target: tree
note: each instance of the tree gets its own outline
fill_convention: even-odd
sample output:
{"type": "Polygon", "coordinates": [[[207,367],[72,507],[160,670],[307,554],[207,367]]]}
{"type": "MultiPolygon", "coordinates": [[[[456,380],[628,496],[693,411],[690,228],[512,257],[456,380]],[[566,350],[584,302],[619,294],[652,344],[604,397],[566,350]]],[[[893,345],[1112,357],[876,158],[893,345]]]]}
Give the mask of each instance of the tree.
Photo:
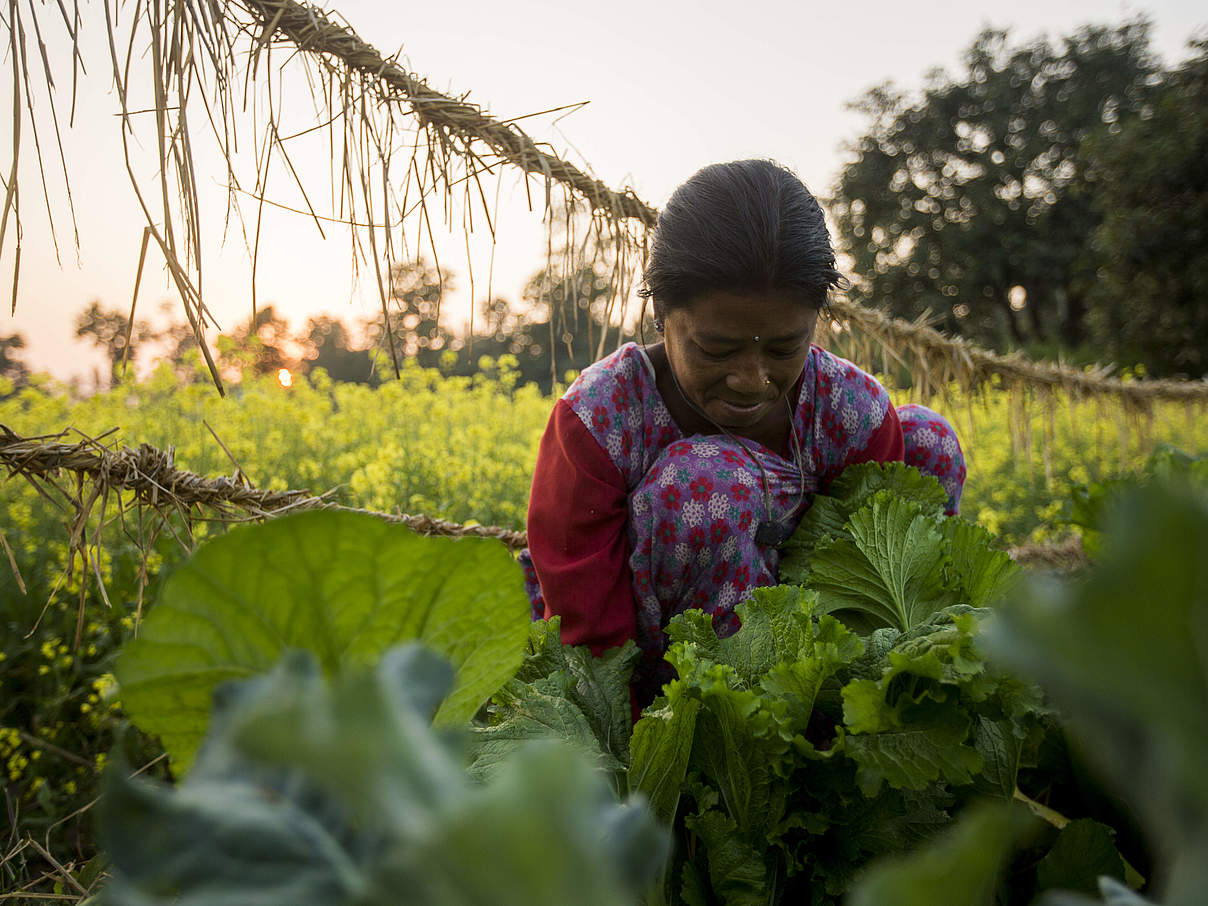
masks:
{"type": "Polygon", "coordinates": [[[25,363],[20,359],[18,350],[25,349],[25,340],[19,333],[8,336],[0,336],[0,378],[10,381],[17,389],[27,382],[29,375],[29,370],[25,363]]]}
{"type": "Polygon", "coordinates": [[[124,363],[133,364],[138,349],[141,344],[154,338],[156,334],[147,322],[141,319],[131,320],[126,313],[118,309],[104,309],[98,300],[94,300],[75,320],[75,335],[79,338],[88,338],[105,353],[110,363],[110,374],[111,386],[119,383],[123,374],[124,363]]]}
{"type": "Polygon", "coordinates": [[[959,81],[934,72],[921,100],[912,104],[889,84],[873,89],[852,105],[871,119],[867,133],[853,146],[857,156],[842,170],[832,204],[842,250],[852,257],[856,276],[852,292],[855,301],[888,308],[894,314],[914,318],[929,310],[941,327],[998,347],[1035,342],[1060,342],[1072,346],[1083,343],[1088,240],[1101,218],[1080,182],[1079,144],[1097,129],[1143,108],[1157,67],[1148,50],[1149,23],[1139,19],[1116,27],[1091,26],[1081,29],[1054,47],[1046,39],[1012,47],[1005,31],[984,30],[965,54],[965,74],[959,81]]]}
{"type": "Polygon", "coordinates": [[[389,295],[391,302],[388,319],[380,315],[366,322],[365,327],[374,346],[388,357],[414,358],[422,365],[433,368],[439,364],[442,352],[450,343],[451,336],[439,323],[440,302],[444,291],[452,288],[452,274],[447,268],[440,272],[422,258],[398,264],[391,269],[389,295]]]}
{"type": "Polygon", "coordinates": [[[557,266],[539,271],[529,280],[523,292],[523,298],[530,308],[525,322],[526,346],[521,357],[521,373],[524,378],[538,383],[548,393],[554,380],[569,370],[580,371],[596,360],[604,332],[616,330],[608,325],[608,304],[612,296],[612,287],[601,258],[573,260],[569,269],[557,266]]]}
{"type": "Polygon", "coordinates": [[[333,380],[338,381],[376,384],[377,380],[369,350],[352,348],[350,335],[345,325],[340,320],[325,315],[309,319],[303,344],[306,348],[303,367],[307,372],[318,367],[324,368],[333,380]]]}
{"type": "Polygon", "coordinates": [[[1119,121],[1117,129],[1102,128],[1083,145],[1083,164],[1092,205],[1101,219],[1093,238],[1098,267],[1086,294],[1093,302],[1088,321],[1095,345],[1123,361],[1144,363],[1152,374],[1208,375],[1208,82],[1208,42],[1198,42],[1195,56],[1168,75],[1151,105],[1119,121]]]}
{"type": "Polygon", "coordinates": [[[272,304],[260,309],[247,321],[234,330],[228,338],[220,338],[221,359],[225,366],[241,373],[248,371],[257,374],[273,374],[295,362],[296,356],[291,355],[290,346],[296,342],[291,338],[287,321],[277,315],[272,304]]]}

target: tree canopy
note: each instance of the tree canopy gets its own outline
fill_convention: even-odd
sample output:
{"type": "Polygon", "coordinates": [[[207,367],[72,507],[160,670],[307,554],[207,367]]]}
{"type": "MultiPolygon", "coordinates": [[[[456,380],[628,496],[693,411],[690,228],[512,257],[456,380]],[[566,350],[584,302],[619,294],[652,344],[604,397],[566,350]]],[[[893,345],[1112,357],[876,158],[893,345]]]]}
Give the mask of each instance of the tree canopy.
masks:
{"type": "MultiPolygon", "coordinates": [[[[889,84],[875,87],[852,105],[871,121],[839,178],[832,204],[841,247],[854,261],[853,299],[912,319],[929,312],[941,329],[957,332],[994,348],[1044,344],[1074,348],[1090,340],[1087,310],[1102,299],[1092,288],[1100,263],[1092,239],[1104,221],[1104,203],[1095,196],[1100,187],[1087,181],[1085,145],[1093,139],[1105,147],[1116,142],[1129,124],[1143,122],[1164,75],[1149,49],[1149,24],[1139,19],[1116,26],[1087,26],[1053,44],[1047,38],[1014,45],[1005,31],[984,30],[966,52],[961,76],[932,72],[922,98],[913,101],[889,84]]],[[[1106,234],[1100,234],[1099,248],[1108,248],[1106,234]]]]}
{"type": "Polygon", "coordinates": [[[1208,374],[1208,42],[1198,42],[1196,55],[1168,76],[1148,106],[1120,120],[1118,132],[1101,131],[1084,144],[1082,164],[1087,190],[1100,221],[1091,239],[1097,269],[1088,290],[1088,329],[1097,346],[1119,359],[1140,361],[1153,373],[1208,374]]]}

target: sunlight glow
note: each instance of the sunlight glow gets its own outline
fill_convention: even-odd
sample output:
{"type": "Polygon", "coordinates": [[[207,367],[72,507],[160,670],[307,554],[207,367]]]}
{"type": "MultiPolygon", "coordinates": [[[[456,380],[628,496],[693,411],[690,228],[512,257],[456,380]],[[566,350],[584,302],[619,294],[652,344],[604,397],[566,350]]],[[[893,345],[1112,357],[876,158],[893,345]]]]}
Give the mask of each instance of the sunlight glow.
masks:
{"type": "Polygon", "coordinates": [[[281,387],[287,389],[293,385],[293,377],[289,369],[281,368],[277,373],[277,380],[281,387]]]}

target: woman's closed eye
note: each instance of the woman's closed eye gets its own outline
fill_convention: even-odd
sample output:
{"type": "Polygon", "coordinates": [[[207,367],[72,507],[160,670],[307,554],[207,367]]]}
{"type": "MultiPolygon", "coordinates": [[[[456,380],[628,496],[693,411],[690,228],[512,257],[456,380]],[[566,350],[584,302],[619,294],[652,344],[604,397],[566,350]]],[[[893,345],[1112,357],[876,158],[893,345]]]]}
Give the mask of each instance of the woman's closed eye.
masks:
{"type": "Polygon", "coordinates": [[[723,361],[734,355],[739,349],[739,347],[707,347],[695,342],[694,345],[701,356],[705,359],[711,361],[723,361]]]}
{"type": "Polygon", "coordinates": [[[803,344],[798,343],[777,345],[769,347],[768,352],[773,358],[782,359],[790,359],[797,356],[801,353],[803,344]]]}

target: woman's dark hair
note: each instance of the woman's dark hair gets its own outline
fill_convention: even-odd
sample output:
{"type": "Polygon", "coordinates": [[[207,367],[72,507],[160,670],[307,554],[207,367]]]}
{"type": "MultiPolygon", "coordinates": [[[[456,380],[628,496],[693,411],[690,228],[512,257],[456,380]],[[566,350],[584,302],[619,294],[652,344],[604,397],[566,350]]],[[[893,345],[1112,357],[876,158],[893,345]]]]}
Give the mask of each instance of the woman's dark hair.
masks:
{"type": "Polygon", "coordinates": [[[686,306],[696,297],[711,290],[735,292],[800,291],[803,303],[816,308],[824,307],[829,289],[845,283],[835,266],[835,258],[820,205],[799,178],[787,168],[768,160],[746,160],[710,165],[698,171],[675,191],[658,217],[640,295],[653,299],[656,319],[661,319],[670,310],[686,306]]]}

